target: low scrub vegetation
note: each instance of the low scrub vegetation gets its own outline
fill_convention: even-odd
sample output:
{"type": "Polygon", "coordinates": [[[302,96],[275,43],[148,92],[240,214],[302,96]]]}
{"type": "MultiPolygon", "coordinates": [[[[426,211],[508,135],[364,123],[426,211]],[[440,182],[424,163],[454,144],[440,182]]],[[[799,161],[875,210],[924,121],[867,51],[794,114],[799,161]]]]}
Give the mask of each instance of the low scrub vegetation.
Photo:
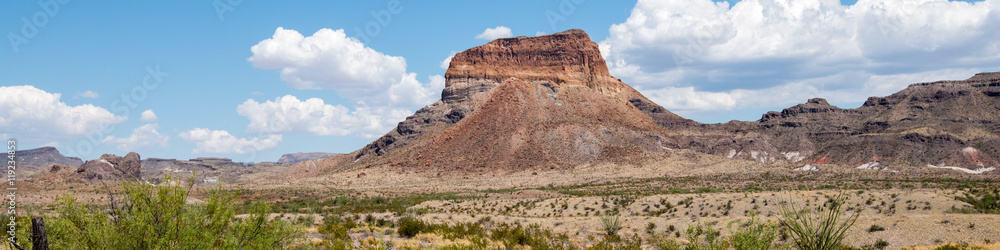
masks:
{"type": "Polygon", "coordinates": [[[759,250],[771,249],[775,244],[778,235],[779,224],[766,223],[762,222],[758,217],[752,216],[748,222],[739,226],[739,229],[731,237],[733,247],[737,249],[761,249],[759,250]]]}
{"type": "MultiPolygon", "coordinates": [[[[405,244],[405,239],[428,239],[427,235],[437,235],[451,243],[441,246],[434,246],[439,249],[640,249],[643,241],[638,236],[626,237],[620,237],[616,235],[608,235],[588,246],[574,245],[568,235],[554,232],[537,224],[526,225],[491,222],[487,219],[483,219],[478,222],[441,224],[430,223],[409,215],[398,218],[396,233],[400,238],[397,242],[382,242],[383,245],[405,244]]],[[[366,241],[381,241],[372,238],[358,237],[352,238],[348,232],[353,228],[367,226],[358,224],[349,219],[342,219],[338,217],[333,217],[321,226],[319,231],[326,240],[310,247],[320,249],[368,249],[366,241]]],[[[404,246],[396,245],[400,248],[408,248],[404,246]]]]}
{"type": "MultiPolygon", "coordinates": [[[[285,221],[268,219],[267,214],[271,209],[265,204],[258,203],[251,206],[249,215],[237,217],[236,206],[233,202],[235,195],[228,192],[212,192],[206,203],[195,205],[187,204],[188,188],[177,186],[155,186],[143,183],[122,183],[123,195],[109,205],[82,204],[68,195],[61,198],[55,215],[46,217],[48,240],[52,249],[257,249],[277,249],[285,247],[300,239],[300,229],[285,221]]],[[[20,246],[30,248],[26,241],[20,246]]]]}
{"type": "MultiPolygon", "coordinates": [[[[670,250],[678,250],[755,249],[787,249],[793,246],[798,249],[805,249],[836,250],[845,248],[852,249],[841,243],[846,236],[846,232],[858,218],[858,213],[842,218],[843,211],[842,207],[847,196],[842,194],[827,202],[825,208],[818,213],[814,213],[809,209],[799,209],[796,205],[782,206],[782,217],[779,224],[763,222],[754,213],[746,223],[738,225],[736,230],[728,237],[724,236],[710,224],[703,223],[692,226],[687,229],[685,243],[669,239],[669,235],[659,235],[650,243],[659,249],[670,250]],[[791,236],[790,243],[778,243],[779,237],[784,238],[782,230],[790,232],[791,236]]],[[[881,240],[877,246],[884,248],[888,244],[881,240]]]]}
{"type": "MultiPolygon", "coordinates": [[[[946,211],[968,213],[998,213],[1000,191],[991,180],[971,189],[931,189],[942,187],[939,183],[908,180],[849,180],[834,183],[807,179],[801,185],[755,184],[747,181],[719,184],[699,179],[663,178],[655,179],[480,191],[429,193],[383,193],[348,190],[268,190],[255,192],[250,196],[236,196],[235,192],[172,186],[157,186],[133,183],[123,184],[112,205],[81,203],[86,196],[62,197],[57,205],[35,208],[45,214],[53,249],[171,249],[175,248],[246,249],[640,249],[887,249],[890,243],[882,239],[887,231],[901,230],[896,225],[870,224],[867,216],[892,216],[899,205],[899,213],[941,213],[946,211]],[[841,188],[849,184],[858,186],[849,192],[854,199],[822,192],[791,191],[803,196],[782,201],[780,193],[766,190],[841,188]],[[842,243],[863,209],[866,217],[857,232],[866,237],[864,242],[848,242],[861,248],[842,243]],[[913,193],[898,193],[893,188],[913,184],[928,189],[913,193]],[[204,201],[188,205],[188,191],[204,201]],[[932,192],[943,199],[931,199],[920,195],[932,192]],[[272,201],[267,205],[251,202],[257,198],[272,201]],[[742,193],[711,193],[748,190],[742,193]],[[713,190],[699,187],[712,184],[713,190]],[[726,225],[717,221],[734,221],[726,225]]],[[[979,231],[992,226],[978,221],[971,223],[964,221],[946,226],[979,231]]],[[[936,243],[942,249],[974,249],[959,245],[946,245],[941,241],[936,243]]],[[[19,225],[30,225],[30,216],[17,217],[19,225]]],[[[30,235],[30,227],[19,227],[18,235],[30,235]]],[[[27,237],[19,237],[19,245],[31,247],[27,237]]],[[[894,238],[886,238],[900,246],[911,244],[894,238]]]]}
{"type": "Polygon", "coordinates": [[[779,228],[778,224],[763,222],[754,216],[747,222],[737,226],[738,229],[731,235],[727,237],[722,236],[720,232],[711,225],[706,223],[699,224],[689,227],[686,232],[685,245],[670,239],[668,235],[661,235],[655,240],[650,243],[659,249],[670,250],[713,250],[734,249],[763,250],[775,248],[781,248],[782,245],[777,243],[778,233],[779,228]]]}
{"type": "Polygon", "coordinates": [[[811,213],[806,209],[801,210],[793,204],[788,206],[782,206],[782,211],[784,218],[781,222],[782,226],[789,230],[792,234],[794,243],[799,249],[830,250],[841,249],[843,239],[847,236],[847,231],[855,222],[861,214],[856,212],[846,218],[842,217],[842,207],[846,199],[846,195],[842,194],[828,202],[823,210],[816,214],[811,213]]]}
{"type": "Polygon", "coordinates": [[[601,224],[607,236],[616,236],[618,232],[621,228],[621,217],[617,215],[610,216],[606,215],[601,217],[601,224]]]}
{"type": "Polygon", "coordinates": [[[972,189],[968,189],[964,195],[965,196],[957,196],[956,199],[971,204],[975,212],[982,213],[990,213],[995,214],[1000,213],[1000,188],[994,187],[989,189],[984,188],[972,189]]]}

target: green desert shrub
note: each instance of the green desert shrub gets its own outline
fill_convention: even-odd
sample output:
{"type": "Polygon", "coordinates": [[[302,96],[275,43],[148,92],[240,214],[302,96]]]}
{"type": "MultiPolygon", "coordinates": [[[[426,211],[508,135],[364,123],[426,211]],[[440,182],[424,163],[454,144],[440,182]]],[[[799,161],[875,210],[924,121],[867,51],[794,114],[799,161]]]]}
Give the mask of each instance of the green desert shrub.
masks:
{"type": "Polygon", "coordinates": [[[500,224],[492,229],[491,236],[492,240],[502,243],[505,249],[521,249],[525,247],[530,247],[530,249],[574,249],[571,244],[567,235],[563,234],[554,233],[547,229],[542,228],[536,224],[532,224],[528,226],[500,224]]]}
{"type": "Polygon", "coordinates": [[[650,244],[658,249],[665,250],[722,250],[729,249],[731,242],[725,237],[721,236],[721,233],[710,224],[706,223],[701,223],[690,226],[686,231],[686,242],[682,244],[675,240],[669,238],[665,235],[659,235],[652,240],[650,244]]]}
{"type": "Polygon", "coordinates": [[[970,245],[969,243],[964,243],[954,244],[948,243],[950,244],[943,245],[936,248],[934,249],[937,250],[979,250],[984,249],[983,247],[970,245]]]}
{"type": "Polygon", "coordinates": [[[686,232],[686,243],[682,244],[675,240],[669,239],[667,235],[658,235],[649,243],[658,249],[669,250],[701,250],[705,249],[712,250],[730,249],[745,250],[760,250],[776,248],[781,248],[775,245],[775,241],[778,237],[778,225],[764,222],[759,219],[754,214],[749,221],[741,225],[729,237],[722,237],[719,231],[712,227],[711,224],[703,223],[691,226],[686,232]]]}
{"type": "Polygon", "coordinates": [[[955,199],[971,204],[978,213],[1000,213],[1000,188],[995,187],[990,189],[981,188],[979,189],[971,189],[967,190],[964,196],[959,196],[955,199]]]}
{"type": "Polygon", "coordinates": [[[430,227],[425,223],[421,220],[413,217],[405,216],[400,218],[398,224],[400,225],[396,232],[402,237],[411,238],[422,232],[430,232],[430,227]]]}
{"type": "Polygon", "coordinates": [[[56,249],[230,249],[234,248],[251,249],[268,249],[283,248],[299,238],[301,231],[288,222],[268,219],[266,212],[271,210],[266,204],[258,203],[249,208],[250,214],[242,218],[236,218],[235,194],[218,190],[212,192],[205,204],[187,205],[188,189],[178,186],[155,186],[143,183],[122,183],[123,195],[109,206],[82,204],[68,195],[60,198],[56,216],[47,219],[47,229],[51,248],[56,249]]]}
{"type": "Polygon", "coordinates": [[[616,236],[611,236],[605,237],[600,241],[586,248],[589,249],[598,250],[611,249],[642,249],[642,239],[638,235],[634,235],[631,237],[620,237],[616,236]]]}
{"type": "Polygon", "coordinates": [[[721,250],[728,249],[730,243],[725,238],[721,236],[721,232],[716,229],[707,223],[703,223],[689,227],[686,233],[689,244],[682,249],[689,250],[701,249],[712,250],[721,250]]]}
{"type": "Polygon", "coordinates": [[[324,217],[324,223],[318,227],[318,231],[329,241],[336,241],[349,242],[350,238],[348,232],[351,229],[357,226],[353,220],[345,219],[338,216],[331,216],[333,215],[324,217]]]}
{"type": "Polygon", "coordinates": [[[731,245],[738,250],[760,250],[771,249],[778,236],[778,230],[777,225],[763,222],[754,214],[746,224],[740,226],[738,230],[730,236],[731,245]]]}

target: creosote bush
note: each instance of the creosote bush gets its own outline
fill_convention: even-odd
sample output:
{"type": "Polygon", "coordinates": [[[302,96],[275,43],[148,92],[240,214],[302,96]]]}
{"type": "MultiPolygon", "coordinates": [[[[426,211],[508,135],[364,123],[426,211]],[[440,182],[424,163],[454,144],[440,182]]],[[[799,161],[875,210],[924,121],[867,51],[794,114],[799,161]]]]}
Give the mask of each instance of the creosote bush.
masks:
{"type": "Polygon", "coordinates": [[[402,237],[411,238],[415,236],[421,232],[427,232],[431,230],[423,221],[409,216],[406,216],[399,219],[399,227],[397,233],[402,237]]]}
{"type": "Polygon", "coordinates": [[[964,196],[957,196],[956,199],[970,204],[978,213],[1000,213],[1000,188],[995,187],[991,189],[979,188],[981,189],[971,189],[967,190],[964,196]]]}
{"type": "Polygon", "coordinates": [[[736,249],[751,249],[762,250],[771,249],[778,235],[778,225],[761,222],[755,212],[748,222],[740,226],[738,230],[732,235],[730,237],[731,244],[736,249]]]}
{"type": "Polygon", "coordinates": [[[265,249],[279,249],[289,245],[299,238],[300,231],[290,223],[276,219],[268,220],[266,213],[271,209],[261,202],[251,206],[249,215],[243,218],[236,218],[235,194],[218,190],[213,191],[205,204],[187,205],[188,187],[174,186],[155,186],[144,183],[122,183],[123,197],[114,200],[110,206],[83,204],[66,195],[59,200],[57,215],[46,219],[50,246],[54,249],[265,249]]]}
{"type": "Polygon", "coordinates": [[[700,223],[690,226],[686,231],[686,244],[681,244],[676,241],[661,236],[655,244],[658,249],[669,250],[721,250],[728,249],[730,243],[726,238],[721,236],[721,233],[710,224],[706,223],[700,223]]]}

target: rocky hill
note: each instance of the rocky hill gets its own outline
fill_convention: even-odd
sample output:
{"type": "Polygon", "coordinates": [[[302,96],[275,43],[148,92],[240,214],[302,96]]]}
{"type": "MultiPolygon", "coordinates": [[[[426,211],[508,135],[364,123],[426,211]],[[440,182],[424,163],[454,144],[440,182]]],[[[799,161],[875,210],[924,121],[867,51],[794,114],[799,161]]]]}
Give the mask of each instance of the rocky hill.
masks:
{"type": "Polygon", "coordinates": [[[1000,146],[1000,73],[983,73],[963,81],[944,81],[914,84],[898,93],[884,97],[871,97],[861,108],[849,109],[832,106],[825,99],[815,98],[781,111],[768,112],[758,121],[735,121],[723,124],[702,124],[678,116],[651,101],[610,74],[596,44],[582,30],[570,30],[550,35],[499,39],[454,55],[445,76],[446,84],[440,101],[419,110],[385,135],[355,152],[326,159],[298,163],[287,173],[310,177],[314,172],[348,170],[378,166],[396,170],[445,174],[493,171],[507,172],[534,169],[563,169],[590,163],[645,164],[683,151],[688,159],[700,159],[699,155],[711,155],[709,165],[730,161],[753,161],[766,166],[816,170],[832,167],[868,170],[929,172],[958,170],[965,173],[990,173],[997,164],[1000,146]]]}
{"type": "Polygon", "coordinates": [[[143,179],[155,183],[169,177],[175,180],[187,181],[190,177],[195,176],[195,184],[240,183],[252,181],[256,173],[275,172],[285,168],[291,164],[278,164],[271,162],[267,162],[252,164],[244,164],[232,161],[231,159],[214,157],[201,157],[193,159],[185,160],[152,158],[146,159],[142,161],[142,173],[143,179]]]}
{"type": "MultiPolygon", "coordinates": [[[[20,150],[16,152],[15,157],[19,168],[17,169],[21,170],[33,172],[46,169],[53,164],[61,164],[69,166],[77,167],[83,164],[83,161],[77,157],[67,157],[63,155],[54,147],[40,147],[40,148],[25,150],[20,150]]],[[[8,155],[6,151],[0,154],[3,159],[7,159],[8,155]]]]}
{"type": "Polygon", "coordinates": [[[845,109],[829,105],[824,99],[816,98],[778,112],[774,111],[764,114],[760,120],[753,122],[735,122],[685,127],[673,126],[674,129],[697,131],[709,135],[701,136],[671,136],[702,152],[764,162],[788,162],[799,165],[815,165],[824,164],[893,171],[918,168],[944,168],[970,173],[986,173],[995,168],[1000,151],[1000,73],[982,73],[962,81],[943,81],[913,84],[899,92],[885,97],[871,97],[859,108],[845,109]]]}
{"type": "Polygon", "coordinates": [[[301,152],[299,153],[295,153],[285,154],[281,156],[277,163],[281,164],[282,163],[295,163],[308,160],[313,160],[332,157],[340,154],[336,153],[312,152],[308,153],[301,152]]]}
{"type": "MultiPolygon", "coordinates": [[[[444,171],[459,170],[463,172],[522,170],[532,168],[556,169],[592,162],[631,162],[664,155],[675,144],[664,136],[669,131],[658,123],[669,124],[690,122],[654,104],[634,89],[610,75],[596,43],[582,30],[569,30],[551,35],[499,39],[456,54],[446,73],[446,85],[440,101],[421,109],[401,123],[392,131],[356,152],[321,161],[320,167],[345,168],[386,165],[409,169],[444,171]]],[[[314,166],[314,161],[300,164],[306,171],[314,166]]]]}
{"type": "Polygon", "coordinates": [[[104,154],[99,159],[86,161],[77,171],[84,180],[93,181],[141,180],[141,158],[136,152],[131,152],[122,157],[110,154],[104,154]]]}
{"type": "Polygon", "coordinates": [[[87,161],[78,167],[56,163],[47,164],[46,169],[32,175],[29,179],[36,181],[75,183],[84,182],[129,181],[141,180],[140,156],[134,152],[130,152],[124,157],[108,154],[104,154],[100,158],[87,161]]]}

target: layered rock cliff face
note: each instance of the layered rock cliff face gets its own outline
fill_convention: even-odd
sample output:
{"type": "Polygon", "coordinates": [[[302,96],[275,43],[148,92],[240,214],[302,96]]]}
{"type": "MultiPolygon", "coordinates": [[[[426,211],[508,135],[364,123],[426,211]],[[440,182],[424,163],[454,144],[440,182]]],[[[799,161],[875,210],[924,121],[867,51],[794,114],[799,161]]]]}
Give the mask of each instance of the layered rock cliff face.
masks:
{"type": "Polygon", "coordinates": [[[591,162],[608,161],[630,161],[663,154],[677,143],[663,136],[669,132],[661,124],[691,123],[655,104],[627,85],[610,75],[596,44],[581,29],[568,31],[537,37],[521,37],[501,39],[455,54],[446,73],[446,84],[441,100],[416,112],[383,137],[339,161],[328,161],[328,165],[346,166],[377,165],[385,164],[404,167],[430,167],[446,169],[485,170],[491,169],[558,168],[591,162]]]}
{"type": "Polygon", "coordinates": [[[446,102],[454,102],[466,100],[476,94],[487,91],[498,85],[504,80],[512,78],[543,81],[556,86],[569,85],[582,85],[614,97],[620,92],[629,87],[610,75],[606,64],[601,55],[597,44],[590,40],[589,36],[582,30],[575,29],[540,37],[520,37],[495,40],[484,45],[467,50],[454,56],[445,75],[446,87],[442,94],[442,100],[446,102]]]}
{"type": "Polygon", "coordinates": [[[570,30],[550,35],[499,39],[457,54],[450,63],[441,100],[419,110],[390,132],[355,152],[321,160],[298,163],[288,173],[308,176],[317,171],[340,170],[376,166],[388,166],[401,169],[445,173],[542,168],[563,168],[596,162],[639,163],[662,158],[677,149],[685,149],[684,157],[697,157],[702,154],[716,155],[710,159],[748,160],[771,166],[785,166],[789,169],[810,165],[809,169],[824,169],[829,167],[932,172],[940,168],[956,169],[968,173],[1000,174],[993,170],[1000,155],[1000,73],[983,73],[966,80],[914,84],[898,93],[884,97],[871,97],[862,107],[847,109],[833,106],[820,97],[780,111],[767,112],[759,121],[735,121],[723,124],[701,124],[675,115],[610,75],[596,44],[581,30],[570,30]]]}
{"type": "Polygon", "coordinates": [[[933,167],[960,167],[976,173],[984,173],[996,165],[1000,150],[1000,85],[1000,73],[982,73],[962,81],[943,81],[913,84],[901,91],[886,97],[870,97],[860,108],[844,109],[829,105],[825,100],[817,98],[778,112],[768,112],[755,122],[735,122],[688,127],[709,134],[724,135],[733,139],[721,141],[709,136],[682,138],[699,151],[764,162],[806,164],[830,164],[863,168],[877,162],[881,169],[890,166],[892,170],[933,167]]]}

